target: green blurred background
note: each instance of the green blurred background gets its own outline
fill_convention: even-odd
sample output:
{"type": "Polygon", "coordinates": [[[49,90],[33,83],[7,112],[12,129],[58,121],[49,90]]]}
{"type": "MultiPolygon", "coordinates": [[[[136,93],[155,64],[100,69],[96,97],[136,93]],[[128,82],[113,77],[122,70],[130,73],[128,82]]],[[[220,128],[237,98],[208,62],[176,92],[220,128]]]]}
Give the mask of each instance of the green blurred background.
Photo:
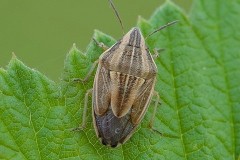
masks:
{"type": "MultiPolygon", "coordinates": [[[[31,0],[12,1],[8,0],[0,0],[0,66],[5,68],[11,58],[13,51],[20,60],[30,67],[38,70],[53,80],[59,81],[59,78],[63,69],[63,64],[66,54],[70,49],[73,43],[76,43],[78,48],[82,51],[84,51],[92,37],[94,29],[97,29],[118,39],[123,35],[119,24],[107,0],[43,0],[39,1],[31,0]]],[[[115,5],[118,10],[124,24],[126,31],[136,25],[138,14],[147,19],[150,17],[154,10],[162,4],[165,0],[114,0],[115,5]]],[[[171,0],[183,8],[187,13],[190,9],[192,0],[171,0]]]]}

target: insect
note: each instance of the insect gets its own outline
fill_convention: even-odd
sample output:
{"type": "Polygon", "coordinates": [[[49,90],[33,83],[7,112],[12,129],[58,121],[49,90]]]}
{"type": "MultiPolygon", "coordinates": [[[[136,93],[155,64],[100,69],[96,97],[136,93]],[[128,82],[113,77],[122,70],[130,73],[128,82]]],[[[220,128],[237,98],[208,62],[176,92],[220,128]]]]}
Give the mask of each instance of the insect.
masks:
{"type": "MultiPolygon", "coordinates": [[[[156,82],[157,67],[145,43],[145,40],[139,28],[134,27],[117,42],[111,47],[104,52],[94,64],[85,79],[79,81],[85,82],[94,70],[95,66],[98,65],[96,74],[95,75],[93,89],[88,90],[85,96],[85,100],[82,124],[80,128],[84,128],[86,122],[86,118],[88,97],[92,92],[92,114],[95,130],[98,136],[101,140],[102,144],[114,147],[127,141],[134,132],[142,120],[146,112],[151,100],[151,97],[155,94],[157,98],[155,102],[155,106],[151,121],[150,122],[150,126],[152,126],[159,100],[158,93],[154,91],[155,82],[156,82]]],[[[163,26],[149,34],[149,36],[158,31],[177,22],[176,20],[163,26]]],[[[123,29],[120,17],[111,0],[109,1],[119,20],[123,29]]]]}

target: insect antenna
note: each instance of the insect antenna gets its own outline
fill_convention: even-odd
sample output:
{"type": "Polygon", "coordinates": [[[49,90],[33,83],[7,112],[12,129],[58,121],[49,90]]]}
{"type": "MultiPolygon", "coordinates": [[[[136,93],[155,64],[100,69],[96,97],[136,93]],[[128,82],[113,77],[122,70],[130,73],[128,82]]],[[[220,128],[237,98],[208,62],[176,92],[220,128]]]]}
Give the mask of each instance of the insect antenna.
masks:
{"type": "Polygon", "coordinates": [[[122,29],[123,35],[125,34],[124,29],[124,27],[122,21],[118,12],[112,1],[113,0],[109,0],[109,2],[114,11],[116,16],[117,16],[118,19],[122,29]]]}
{"type": "Polygon", "coordinates": [[[152,35],[161,30],[167,27],[177,23],[179,22],[179,20],[175,20],[175,21],[170,22],[165,25],[164,25],[157,29],[152,32],[145,37],[145,40],[152,35]]]}

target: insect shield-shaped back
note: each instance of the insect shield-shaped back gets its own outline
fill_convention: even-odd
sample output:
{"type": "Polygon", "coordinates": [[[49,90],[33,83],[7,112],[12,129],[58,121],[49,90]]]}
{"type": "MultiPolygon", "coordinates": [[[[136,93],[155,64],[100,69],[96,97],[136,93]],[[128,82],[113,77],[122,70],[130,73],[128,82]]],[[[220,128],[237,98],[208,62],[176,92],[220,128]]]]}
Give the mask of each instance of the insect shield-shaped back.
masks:
{"type": "Polygon", "coordinates": [[[156,79],[157,68],[155,63],[145,44],[145,41],[139,29],[137,28],[133,28],[119,41],[101,55],[96,75],[94,80],[93,95],[93,116],[96,132],[104,145],[110,145],[111,147],[115,147],[119,144],[124,143],[132,134],[141,121],[148,107],[153,92],[156,79]]]}

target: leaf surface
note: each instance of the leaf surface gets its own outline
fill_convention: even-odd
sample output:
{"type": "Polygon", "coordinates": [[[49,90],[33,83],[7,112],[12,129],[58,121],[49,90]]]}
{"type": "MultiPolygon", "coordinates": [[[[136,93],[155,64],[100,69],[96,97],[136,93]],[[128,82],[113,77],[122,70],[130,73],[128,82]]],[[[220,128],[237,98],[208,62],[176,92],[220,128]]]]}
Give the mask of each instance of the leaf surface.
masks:
{"type": "MultiPolygon", "coordinates": [[[[168,1],[162,6],[157,9],[149,20],[139,18],[138,24],[144,36],[163,25],[174,20],[179,20],[178,24],[163,30],[147,39],[147,44],[151,51],[155,48],[162,48],[167,49],[155,60],[158,67],[157,83],[155,89],[160,94],[162,105],[158,107],[154,123],[154,128],[164,134],[161,136],[147,127],[153,111],[153,104],[149,107],[148,111],[136,133],[123,145],[114,149],[103,146],[96,137],[92,122],[91,107],[91,98],[89,98],[89,104],[86,129],[79,132],[70,131],[81,124],[85,92],[92,87],[94,74],[87,83],[76,83],[71,80],[75,78],[84,78],[103,50],[91,41],[85,53],[80,52],[74,45],[67,55],[61,83],[57,84],[37,71],[26,66],[14,56],[5,70],[0,68],[0,159],[7,159],[127,159],[230,159],[234,160],[239,158],[240,152],[240,42],[240,2],[236,0],[210,0],[194,0],[191,13],[188,15],[172,3],[168,1]]],[[[112,37],[95,30],[94,38],[110,47],[116,42],[112,37]]]]}

